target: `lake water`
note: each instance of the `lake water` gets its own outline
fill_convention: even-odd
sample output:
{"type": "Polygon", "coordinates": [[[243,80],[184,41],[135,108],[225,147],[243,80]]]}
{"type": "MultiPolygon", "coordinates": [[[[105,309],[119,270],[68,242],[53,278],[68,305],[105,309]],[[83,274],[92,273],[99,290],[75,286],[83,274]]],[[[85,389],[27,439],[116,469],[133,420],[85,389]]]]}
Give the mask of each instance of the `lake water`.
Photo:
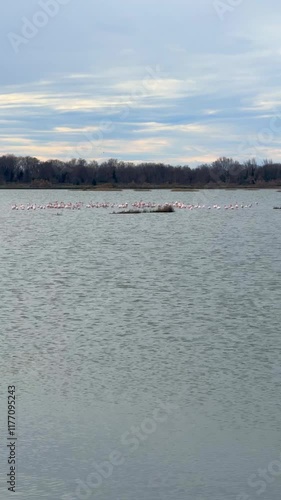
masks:
{"type": "Polygon", "coordinates": [[[0,191],[1,342],[0,387],[0,498],[12,498],[7,489],[7,386],[15,384],[17,397],[17,491],[12,497],[26,500],[73,500],[91,498],[106,500],[245,500],[260,498],[279,500],[281,488],[281,287],[281,211],[271,209],[275,205],[281,205],[281,194],[274,190],[175,192],[166,191],[136,192],[13,191],[0,191]],[[59,218],[54,210],[11,211],[12,203],[44,203],[55,200],[129,202],[141,199],[160,202],[180,200],[187,203],[225,204],[232,203],[253,203],[252,208],[235,210],[178,210],[174,213],[116,216],[108,209],[65,211],[59,218]]]}

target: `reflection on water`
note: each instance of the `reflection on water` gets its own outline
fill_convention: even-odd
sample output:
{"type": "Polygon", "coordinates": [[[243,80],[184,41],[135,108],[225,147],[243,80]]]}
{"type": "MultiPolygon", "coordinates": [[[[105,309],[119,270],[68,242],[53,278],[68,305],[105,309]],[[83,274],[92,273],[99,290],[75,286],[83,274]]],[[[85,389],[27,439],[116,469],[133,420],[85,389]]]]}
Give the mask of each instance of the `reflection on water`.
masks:
{"type": "MultiPolygon", "coordinates": [[[[271,208],[280,203],[280,193],[272,191],[222,191],[178,193],[159,191],[141,193],[142,199],[163,203],[180,197],[186,203],[260,203],[249,211],[179,211],[169,214],[116,217],[105,210],[64,211],[62,218],[46,212],[16,212],[9,210],[12,203],[30,203],[30,191],[1,191],[0,247],[2,292],[1,297],[1,401],[5,401],[6,384],[17,384],[19,437],[17,497],[25,499],[58,499],[77,498],[76,489],[93,471],[93,462],[102,463],[114,449],[123,453],[124,460],[97,489],[92,488],[88,498],[115,499],[232,499],[243,493],[255,498],[257,489],[248,485],[248,478],[280,456],[280,381],[276,375],[281,365],[280,334],[281,221],[279,213],[271,208]],[[122,444],[122,435],[152,416],[160,401],[179,407],[144,440],[133,453],[122,444]]],[[[86,203],[90,200],[129,203],[139,198],[140,192],[94,193],[79,192],[79,199],[86,203]]],[[[32,191],[32,202],[43,204],[52,199],[77,200],[77,192],[32,191]]],[[[273,500],[278,499],[278,479],[267,484],[267,497],[273,500]]],[[[6,436],[5,406],[1,404],[1,437],[6,436]]],[[[5,453],[0,458],[1,472],[7,469],[5,453]]],[[[8,498],[5,486],[0,490],[2,499],[8,498]]]]}

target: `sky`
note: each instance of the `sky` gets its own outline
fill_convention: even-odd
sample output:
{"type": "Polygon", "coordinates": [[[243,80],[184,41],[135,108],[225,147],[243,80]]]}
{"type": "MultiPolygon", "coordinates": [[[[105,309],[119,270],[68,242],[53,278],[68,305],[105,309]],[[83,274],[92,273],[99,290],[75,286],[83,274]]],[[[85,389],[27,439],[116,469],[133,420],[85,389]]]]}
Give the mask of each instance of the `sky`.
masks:
{"type": "Polygon", "coordinates": [[[109,158],[136,162],[149,161],[195,166],[200,163],[209,163],[224,155],[242,161],[252,158],[281,161],[281,29],[281,11],[280,0],[261,2],[254,0],[120,0],[26,0],[20,3],[13,0],[2,5],[0,21],[1,44],[0,55],[0,154],[31,155],[42,159],[55,158],[63,160],[74,158],[102,161],[109,158]]]}

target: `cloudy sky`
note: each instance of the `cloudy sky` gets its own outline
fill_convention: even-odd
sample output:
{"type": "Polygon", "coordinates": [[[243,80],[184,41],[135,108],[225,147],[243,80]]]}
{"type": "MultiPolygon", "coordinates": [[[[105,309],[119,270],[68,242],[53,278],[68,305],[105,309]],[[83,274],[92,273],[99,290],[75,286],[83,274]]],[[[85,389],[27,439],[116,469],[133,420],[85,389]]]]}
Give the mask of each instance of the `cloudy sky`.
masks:
{"type": "Polygon", "coordinates": [[[20,3],[14,0],[1,7],[0,138],[0,154],[32,155],[42,158],[70,159],[76,157],[101,160],[111,157],[131,161],[164,161],[176,165],[209,162],[223,155],[242,160],[250,158],[281,160],[281,78],[281,8],[279,0],[260,2],[256,0],[118,0],[26,0],[20,3]]]}

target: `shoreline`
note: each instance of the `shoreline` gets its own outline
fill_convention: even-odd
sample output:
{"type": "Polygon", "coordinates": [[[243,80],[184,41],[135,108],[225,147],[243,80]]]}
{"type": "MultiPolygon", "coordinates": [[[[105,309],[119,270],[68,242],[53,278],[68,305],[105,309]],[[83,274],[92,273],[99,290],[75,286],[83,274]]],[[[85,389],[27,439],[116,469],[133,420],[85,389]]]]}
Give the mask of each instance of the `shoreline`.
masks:
{"type": "Polygon", "coordinates": [[[160,186],[140,187],[124,186],[120,187],[102,186],[77,186],[69,185],[61,186],[63,185],[40,186],[9,184],[11,185],[0,185],[0,190],[58,190],[94,192],[96,191],[101,192],[107,191],[108,192],[118,192],[126,190],[141,192],[146,192],[156,190],[165,190],[175,192],[194,192],[202,190],[226,190],[231,191],[242,190],[255,191],[267,189],[274,190],[281,193],[281,185],[265,185],[265,184],[257,186],[224,186],[220,185],[214,186],[196,186],[192,187],[159,185],[160,186]]]}

